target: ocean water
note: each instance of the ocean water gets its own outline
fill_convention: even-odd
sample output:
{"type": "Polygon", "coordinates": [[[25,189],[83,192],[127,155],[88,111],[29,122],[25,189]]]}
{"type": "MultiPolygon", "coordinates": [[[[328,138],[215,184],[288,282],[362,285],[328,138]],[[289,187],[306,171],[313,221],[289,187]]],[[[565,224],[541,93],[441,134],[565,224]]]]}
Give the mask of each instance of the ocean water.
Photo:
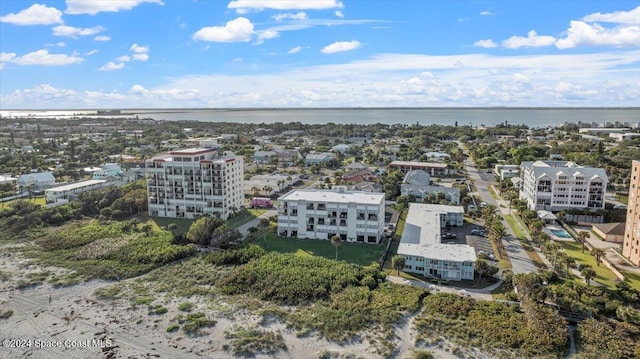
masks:
{"type": "MultiPolygon", "coordinates": [[[[331,122],[342,124],[370,124],[381,123],[388,124],[453,125],[457,122],[458,126],[494,126],[505,122],[513,125],[524,124],[532,128],[556,127],[566,122],[577,123],[577,122],[602,124],[639,126],[640,120],[640,108],[622,108],[618,109],[594,108],[426,108],[355,108],[353,109],[168,109],[130,109],[122,110],[123,115],[114,117],[129,117],[152,118],[156,120],[178,121],[228,122],[251,123],[256,124],[281,122],[285,123],[298,122],[309,124],[323,124],[331,122]]],[[[20,115],[28,115],[35,118],[52,116],[62,118],[77,116],[95,117],[88,110],[48,111],[0,111],[3,120],[20,115]]]]}

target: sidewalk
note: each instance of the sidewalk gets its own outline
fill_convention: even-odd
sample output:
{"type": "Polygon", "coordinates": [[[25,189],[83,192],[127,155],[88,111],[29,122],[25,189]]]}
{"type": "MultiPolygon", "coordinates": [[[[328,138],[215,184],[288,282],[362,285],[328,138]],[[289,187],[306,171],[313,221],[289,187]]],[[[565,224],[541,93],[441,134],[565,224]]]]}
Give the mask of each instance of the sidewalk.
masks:
{"type": "Polygon", "coordinates": [[[257,227],[261,218],[269,218],[269,217],[277,215],[277,210],[275,209],[271,209],[259,216],[246,223],[238,228],[238,230],[243,237],[244,239],[249,232],[249,228],[253,227],[257,227]]]}

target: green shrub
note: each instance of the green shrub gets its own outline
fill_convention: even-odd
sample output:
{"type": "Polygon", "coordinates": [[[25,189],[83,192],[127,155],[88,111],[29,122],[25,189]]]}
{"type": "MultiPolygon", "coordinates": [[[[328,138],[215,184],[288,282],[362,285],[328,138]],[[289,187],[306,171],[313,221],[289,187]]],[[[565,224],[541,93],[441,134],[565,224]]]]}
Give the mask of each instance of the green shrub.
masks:
{"type": "Polygon", "coordinates": [[[217,324],[215,320],[208,319],[204,313],[199,312],[197,313],[187,314],[183,327],[183,331],[190,336],[196,336],[201,334],[203,328],[211,327],[217,324]]]}
{"type": "Polygon", "coordinates": [[[225,250],[212,253],[207,256],[207,259],[212,263],[216,265],[238,265],[247,263],[254,259],[260,258],[266,253],[264,249],[256,245],[248,245],[250,246],[233,249],[225,250]]]}
{"type": "Polygon", "coordinates": [[[178,310],[185,312],[191,312],[195,305],[193,303],[189,302],[183,302],[178,306],[178,310]]]}
{"type": "Polygon", "coordinates": [[[168,326],[166,330],[166,332],[170,333],[179,330],[180,326],[179,324],[173,324],[169,326],[168,326]]]}
{"type": "Polygon", "coordinates": [[[290,254],[269,253],[244,265],[235,268],[218,282],[221,292],[228,294],[250,293],[261,299],[269,300],[285,304],[296,304],[311,300],[312,301],[329,298],[330,293],[339,292],[349,286],[359,286],[364,276],[370,276],[375,279],[384,277],[375,267],[363,267],[318,257],[302,257],[290,254]]]}

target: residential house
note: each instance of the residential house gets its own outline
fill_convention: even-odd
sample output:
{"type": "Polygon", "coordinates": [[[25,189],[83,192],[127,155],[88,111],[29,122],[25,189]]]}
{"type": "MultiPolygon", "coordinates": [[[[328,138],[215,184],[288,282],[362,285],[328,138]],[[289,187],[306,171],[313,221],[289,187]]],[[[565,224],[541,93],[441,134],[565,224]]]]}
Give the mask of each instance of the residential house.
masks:
{"type": "Polygon", "coordinates": [[[332,153],[322,152],[324,153],[310,153],[306,155],[305,160],[305,164],[324,164],[328,163],[331,159],[335,157],[336,156],[332,153]]]}
{"type": "Polygon", "coordinates": [[[595,233],[607,242],[622,243],[624,242],[624,238],[626,222],[617,222],[615,223],[609,223],[593,224],[592,227],[593,232],[595,233]]]}
{"type": "Polygon", "coordinates": [[[257,164],[271,164],[274,158],[276,158],[276,152],[274,151],[255,151],[254,153],[253,162],[257,164]]]}
{"type": "Polygon", "coordinates": [[[392,161],[388,166],[389,168],[398,169],[405,173],[411,170],[420,169],[430,174],[430,176],[439,177],[445,176],[450,174],[447,164],[441,163],[424,162],[414,161],[392,161]]]}
{"type": "Polygon", "coordinates": [[[33,173],[21,175],[17,177],[16,183],[18,187],[20,193],[23,193],[31,191],[42,191],[46,189],[55,185],[56,180],[51,172],[43,172],[39,173],[33,173]]]}

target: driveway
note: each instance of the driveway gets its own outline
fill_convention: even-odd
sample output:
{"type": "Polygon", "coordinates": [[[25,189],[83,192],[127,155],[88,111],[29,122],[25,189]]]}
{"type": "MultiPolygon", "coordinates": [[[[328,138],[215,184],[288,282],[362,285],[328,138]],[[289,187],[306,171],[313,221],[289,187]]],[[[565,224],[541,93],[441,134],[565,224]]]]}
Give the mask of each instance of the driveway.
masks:
{"type": "MultiPolygon", "coordinates": [[[[506,230],[507,234],[503,239],[503,244],[507,250],[507,254],[512,264],[512,270],[514,274],[524,273],[537,272],[537,268],[531,260],[524,248],[516,238],[508,223],[503,218],[502,222],[506,230]]],[[[480,173],[471,161],[467,159],[464,164],[471,180],[474,182],[477,189],[477,194],[480,200],[500,208],[489,192],[490,183],[486,180],[487,174],[480,173]]]]}

